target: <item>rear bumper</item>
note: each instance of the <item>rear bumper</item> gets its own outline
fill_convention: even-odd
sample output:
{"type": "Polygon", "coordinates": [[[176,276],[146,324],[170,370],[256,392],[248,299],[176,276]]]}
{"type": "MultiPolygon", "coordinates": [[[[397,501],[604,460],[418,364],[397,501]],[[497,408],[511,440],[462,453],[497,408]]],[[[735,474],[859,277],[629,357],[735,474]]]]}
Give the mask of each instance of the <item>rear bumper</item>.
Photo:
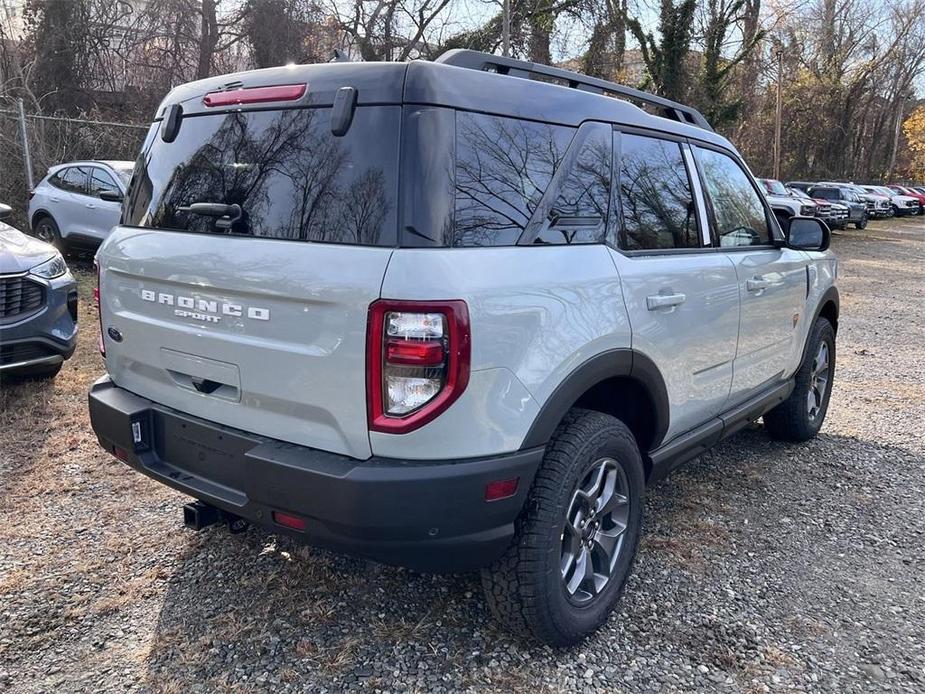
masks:
{"type": "Polygon", "coordinates": [[[503,553],[513,536],[513,522],[520,512],[543,453],[543,448],[475,460],[411,461],[373,458],[364,461],[260,437],[183,414],[132,394],[103,377],[90,389],[89,400],[91,424],[102,446],[131,467],[160,482],[252,522],[321,545],[387,563],[425,571],[468,571],[491,563],[503,553]],[[520,478],[514,497],[490,502],[484,501],[485,485],[491,481],[520,478]],[[307,520],[307,531],[301,534],[273,523],[273,510],[294,514],[307,520]],[[136,443],[133,427],[142,440],[136,443]]]}

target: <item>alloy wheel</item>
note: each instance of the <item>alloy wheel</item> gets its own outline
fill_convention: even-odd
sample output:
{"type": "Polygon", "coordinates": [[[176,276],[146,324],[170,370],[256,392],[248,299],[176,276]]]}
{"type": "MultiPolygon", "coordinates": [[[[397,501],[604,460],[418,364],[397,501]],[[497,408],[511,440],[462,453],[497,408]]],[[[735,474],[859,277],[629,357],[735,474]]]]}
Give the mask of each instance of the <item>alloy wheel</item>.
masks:
{"type": "Polygon", "coordinates": [[[609,582],[624,545],[623,541],[629,517],[628,479],[622,467],[613,458],[602,458],[592,464],[573,495],[565,519],[565,526],[561,537],[560,574],[568,599],[576,605],[587,604],[603,591],[609,582]]]}
{"type": "Polygon", "coordinates": [[[53,229],[47,221],[42,221],[36,226],[35,235],[38,239],[48,243],[55,243],[55,234],[53,229]]]}
{"type": "Polygon", "coordinates": [[[821,341],[813,363],[809,390],[807,396],[807,407],[810,420],[815,420],[822,409],[829,382],[829,348],[827,342],[821,341]]]}

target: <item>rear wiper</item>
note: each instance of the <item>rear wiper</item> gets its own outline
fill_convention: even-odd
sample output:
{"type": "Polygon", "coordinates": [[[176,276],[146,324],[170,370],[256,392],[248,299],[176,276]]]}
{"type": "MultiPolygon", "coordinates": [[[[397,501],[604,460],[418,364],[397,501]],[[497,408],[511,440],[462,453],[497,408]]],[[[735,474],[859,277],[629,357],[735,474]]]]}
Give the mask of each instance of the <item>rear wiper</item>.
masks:
{"type": "Polygon", "coordinates": [[[216,227],[222,229],[230,229],[235,223],[241,219],[243,211],[240,205],[236,204],[227,204],[204,202],[197,202],[189,205],[179,207],[178,211],[204,216],[214,217],[218,218],[215,223],[216,227]]]}

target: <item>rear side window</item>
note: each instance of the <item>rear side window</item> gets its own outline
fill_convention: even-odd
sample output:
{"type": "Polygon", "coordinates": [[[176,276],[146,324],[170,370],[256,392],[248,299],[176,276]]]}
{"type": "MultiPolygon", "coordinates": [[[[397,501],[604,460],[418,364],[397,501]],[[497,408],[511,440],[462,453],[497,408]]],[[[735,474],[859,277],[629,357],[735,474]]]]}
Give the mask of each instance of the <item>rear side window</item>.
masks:
{"type": "Polygon", "coordinates": [[[729,156],[712,150],[696,148],[702,170],[705,188],[712,204],[716,232],[722,247],[765,245],[771,243],[771,233],[763,203],[757,191],[740,165],[729,156]]]}
{"type": "Polygon", "coordinates": [[[510,246],[516,244],[562,160],[574,133],[572,128],[459,111],[457,115],[457,131],[455,201],[455,229],[452,246],[510,246]]]}
{"type": "Polygon", "coordinates": [[[65,191],[83,194],[86,193],[87,179],[87,170],[79,167],[69,167],[56,173],[49,179],[49,183],[65,191]]]}
{"type": "Polygon", "coordinates": [[[623,225],[622,247],[626,250],[652,250],[703,247],[698,225],[691,187],[680,144],[676,142],[622,133],[620,146],[619,191],[623,225]]]}
{"type": "Polygon", "coordinates": [[[601,123],[585,124],[573,141],[572,148],[576,149],[574,160],[569,155],[564,164],[567,168],[559,183],[553,182],[555,199],[534,243],[555,245],[599,243],[604,240],[611,188],[612,128],[601,123]]]}
{"type": "Polygon", "coordinates": [[[123,224],[202,233],[222,233],[291,240],[361,245],[395,245],[397,236],[396,217],[398,154],[401,110],[399,106],[358,107],[347,135],[338,138],[331,133],[330,109],[320,108],[231,112],[185,117],[175,140],[167,144],[158,136],[149,138],[150,145],[137,162],[123,216],[123,224]],[[241,206],[241,217],[226,231],[215,219],[182,209],[196,202],[241,206]]]}

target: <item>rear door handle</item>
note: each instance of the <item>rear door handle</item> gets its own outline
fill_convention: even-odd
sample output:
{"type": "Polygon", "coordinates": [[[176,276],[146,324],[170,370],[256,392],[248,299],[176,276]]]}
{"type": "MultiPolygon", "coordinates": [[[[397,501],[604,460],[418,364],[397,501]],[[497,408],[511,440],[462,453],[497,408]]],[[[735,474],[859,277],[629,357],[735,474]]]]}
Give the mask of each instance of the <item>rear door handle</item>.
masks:
{"type": "Polygon", "coordinates": [[[647,310],[652,311],[662,308],[672,308],[683,304],[686,300],[686,295],[682,293],[674,294],[659,294],[646,297],[647,310]]]}
{"type": "Polygon", "coordinates": [[[759,292],[766,289],[770,286],[770,282],[762,277],[755,277],[747,280],[746,285],[748,292],[759,292]]]}

